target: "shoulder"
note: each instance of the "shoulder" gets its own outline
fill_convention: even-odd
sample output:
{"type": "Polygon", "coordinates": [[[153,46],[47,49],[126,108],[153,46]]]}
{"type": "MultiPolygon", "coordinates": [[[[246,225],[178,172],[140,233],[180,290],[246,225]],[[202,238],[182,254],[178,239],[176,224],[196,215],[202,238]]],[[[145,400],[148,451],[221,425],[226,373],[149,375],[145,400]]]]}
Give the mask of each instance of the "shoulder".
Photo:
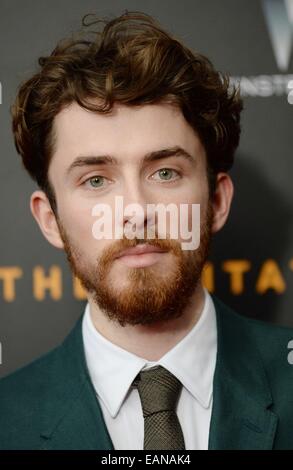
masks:
{"type": "Polygon", "coordinates": [[[279,325],[248,317],[240,314],[226,304],[213,294],[212,297],[218,314],[224,326],[232,331],[237,335],[241,334],[244,335],[249,335],[251,339],[255,341],[258,345],[269,351],[271,351],[274,346],[278,346],[281,342],[293,340],[293,327],[279,325]]]}
{"type": "Polygon", "coordinates": [[[45,391],[49,381],[49,371],[58,359],[59,353],[59,346],[37,359],[0,380],[0,449],[10,449],[10,443],[15,447],[19,445],[22,449],[22,441],[29,444],[30,448],[35,448],[41,428],[42,400],[45,391]]]}
{"type": "Polygon", "coordinates": [[[293,392],[293,354],[290,354],[293,347],[291,342],[293,339],[293,328],[274,324],[246,317],[236,312],[214,295],[212,295],[216,308],[218,320],[218,326],[222,329],[225,340],[230,346],[231,353],[233,353],[233,348],[239,354],[241,352],[252,360],[261,362],[266,371],[266,374],[272,387],[279,386],[287,382],[289,387],[293,392]]]}
{"type": "Polygon", "coordinates": [[[10,449],[11,444],[20,448],[36,448],[39,443],[39,438],[48,403],[53,407],[62,401],[66,401],[73,389],[76,378],[79,372],[76,357],[80,356],[81,329],[79,320],[61,344],[32,362],[0,380],[0,449],[10,449]]]}
{"type": "Polygon", "coordinates": [[[0,407],[5,400],[10,400],[20,396],[27,397],[36,398],[41,390],[45,390],[47,386],[47,382],[52,380],[52,375],[66,374],[74,361],[75,355],[79,355],[82,344],[82,336],[81,331],[82,317],[80,317],[62,342],[62,343],[28,364],[18,369],[0,380],[0,398],[1,396],[0,407]]]}
{"type": "MultiPolygon", "coordinates": [[[[34,399],[37,392],[42,388],[46,386],[46,380],[48,368],[50,368],[55,361],[59,351],[60,346],[58,346],[29,363],[6,376],[0,379],[0,408],[4,406],[6,401],[16,400],[21,395],[28,398],[34,399]]],[[[16,407],[17,403],[15,403],[16,407]]]]}

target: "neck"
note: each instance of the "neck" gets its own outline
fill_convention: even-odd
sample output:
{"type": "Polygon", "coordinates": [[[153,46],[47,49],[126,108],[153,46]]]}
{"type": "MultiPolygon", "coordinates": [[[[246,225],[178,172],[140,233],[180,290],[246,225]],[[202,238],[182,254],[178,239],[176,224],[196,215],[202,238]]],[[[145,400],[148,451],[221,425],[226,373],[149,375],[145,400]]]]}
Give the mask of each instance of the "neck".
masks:
{"type": "Polygon", "coordinates": [[[157,361],[187,335],[200,318],[204,305],[204,291],[200,281],[196,288],[189,304],[180,317],[151,325],[126,325],[123,327],[117,322],[112,322],[90,297],[88,299],[90,307],[90,312],[93,323],[98,332],[114,344],[132,353],[149,361],[157,361]]]}

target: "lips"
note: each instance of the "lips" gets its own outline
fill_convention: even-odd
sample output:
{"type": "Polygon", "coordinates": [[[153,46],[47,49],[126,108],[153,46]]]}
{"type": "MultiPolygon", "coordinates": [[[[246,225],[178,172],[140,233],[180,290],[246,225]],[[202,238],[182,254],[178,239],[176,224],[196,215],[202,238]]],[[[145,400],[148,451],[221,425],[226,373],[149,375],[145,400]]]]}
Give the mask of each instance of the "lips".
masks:
{"type": "Polygon", "coordinates": [[[119,258],[123,256],[135,255],[146,254],[144,253],[162,252],[166,252],[167,250],[162,249],[153,245],[147,244],[142,244],[144,245],[139,245],[135,247],[127,248],[129,249],[124,250],[117,255],[116,258],[119,258]]]}

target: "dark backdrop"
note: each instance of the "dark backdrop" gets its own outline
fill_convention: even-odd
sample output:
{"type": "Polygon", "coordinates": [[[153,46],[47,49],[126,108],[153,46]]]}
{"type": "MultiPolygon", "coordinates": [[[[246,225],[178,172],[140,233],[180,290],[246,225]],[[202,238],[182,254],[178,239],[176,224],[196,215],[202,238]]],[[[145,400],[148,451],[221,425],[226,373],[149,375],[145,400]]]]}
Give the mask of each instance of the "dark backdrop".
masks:
{"type": "Polygon", "coordinates": [[[51,52],[57,40],[80,27],[81,17],[88,12],[103,15],[120,15],[125,9],[140,10],[155,16],[168,30],[176,34],[189,46],[207,55],[218,69],[241,81],[245,105],[242,121],[242,139],[231,174],[235,185],[235,195],[228,223],[215,238],[206,274],[207,287],[241,314],[280,324],[293,326],[293,296],[292,291],[293,269],[292,177],[293,173],[292,144],[292,101],[287,83],[293,72],[293,64],[291,55],[293,6],[292,1],[275,0],[263,2],[256,0],[162,0],[136,1],[122,0],[49,0],[0,0],[0,80],[1,84],[0,127],[1,156],[0,165],[1,240],[0,265],[0,330],[1,356],[0,375],[5,375],[50,349],[62,340],[84,309],[85,301],[73,291],[72,279],[64,254],[50,246],[40,232],[29,211],[29,197],[35,186],[23,169],[13,144],[9,108],[14,98],[18,84],[34,72],[38,57],[51,52]],[[53,278],[51,291],[41,289],[42,273],[53,278]]]}

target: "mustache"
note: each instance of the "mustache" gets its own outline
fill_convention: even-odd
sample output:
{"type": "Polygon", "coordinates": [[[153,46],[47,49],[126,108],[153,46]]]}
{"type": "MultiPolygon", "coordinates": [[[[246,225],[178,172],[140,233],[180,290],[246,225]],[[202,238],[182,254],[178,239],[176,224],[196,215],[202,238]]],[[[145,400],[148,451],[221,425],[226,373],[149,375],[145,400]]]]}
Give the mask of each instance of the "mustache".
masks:
{"type": "Polygon", "coordinates": [[[178,256],[182,256],[182,252],[180,244],[177,240],[171,239],[162,239],[158,238],[150,239],[145,238],[141,239],[128,239],[127,238],[116,241],[116,243],[106,249],[104,253],[101,256],[100,263],[107,264],[112,261],[120,255],[122,251],[126,250],[129,248],[133,248],[139,245],[149,245],[160,249],[166,251],[172,252],[178,256]]]}

